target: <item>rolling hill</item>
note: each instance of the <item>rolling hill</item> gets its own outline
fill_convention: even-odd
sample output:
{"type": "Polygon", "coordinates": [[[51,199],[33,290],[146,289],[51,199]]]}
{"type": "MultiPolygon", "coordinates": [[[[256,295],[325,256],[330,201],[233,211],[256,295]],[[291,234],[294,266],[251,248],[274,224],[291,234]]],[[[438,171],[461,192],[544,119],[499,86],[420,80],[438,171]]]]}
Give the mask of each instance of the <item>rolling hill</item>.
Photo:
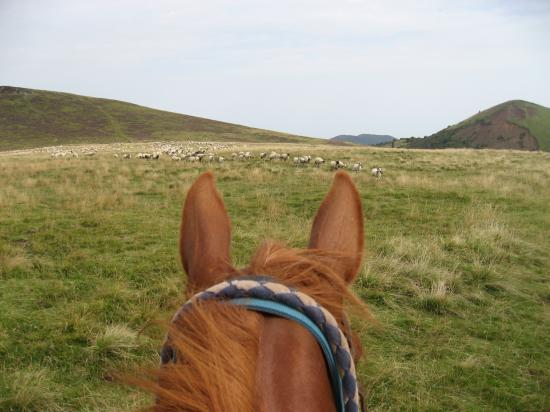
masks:
{"type": "Polygon", "coordinates": [[[339,135],[334,137],[329,140],[334,141],[341,141],[354,143],[358,144],[369,145],[377,145],[383,143],[392,142],[395,138],[389,135],[364,134],[360,134],[358,135],[339,135]]]}
{"type": "Polygon", "coordinates": [[[73,94],[5,86],[0,86],[0,150],[9,150],[67,144],[129,142],[160,140],[231,141],[304,143],[320,141],[317,139],[254,128],[192,116],[153,109],[121,101],[83,96],[73,94]]]}
{"type": "Polygon", "coordinates": [[[408,147],[415,148],[484,148],[530,150],[537,150],[550,151],[550,109],[530,102],[519,100],[514,100],[503,103],[481,112],[457,124],[446,128],[426,138],[408,139],[408,147]]]}

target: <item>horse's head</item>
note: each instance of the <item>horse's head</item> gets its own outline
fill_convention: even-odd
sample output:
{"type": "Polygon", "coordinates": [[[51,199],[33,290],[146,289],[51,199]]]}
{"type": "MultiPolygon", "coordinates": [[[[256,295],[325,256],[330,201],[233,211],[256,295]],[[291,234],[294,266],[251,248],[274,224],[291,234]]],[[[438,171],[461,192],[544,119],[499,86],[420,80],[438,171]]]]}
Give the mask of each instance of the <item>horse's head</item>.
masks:
{"type": "MultiPolygon", "coordinates": [[[[182,316],[176,317],[169,331],[170,346],[178,353],[177,361],[164,364],[155,374],[157,383],[152,385],[158,399],[152,410],[281,411],[335,411],[335,404],[323,354],[317,341],[307,329],[293,321],[248,310],[241,307],[205,301],[196,304],[182,316]]],[[[332,314],[351,342],[353,356],[356,360],[361,356],[360,342],[349,330],[343,310],[345,300],[361,305],[348,289],[348,285],[355,279],[361,263],[364,239],[362,210],[359,195],[349,175],[344,172],[336,173],[332,186],[314,218],[308,249],[291,249],[266,241],[258,249],[247,268],[237,269],[232,265],[230,255],[230,221],[223,201],[215,186],[213,174],[209,172],[201,175],[190,188],[184,206],[180,232],[180,252],[183,266],[187,274],[189,295],[238,276],[248,275],[251,280],[258,275],[267,275],[283,284],[307,294],[332,314]]]]}

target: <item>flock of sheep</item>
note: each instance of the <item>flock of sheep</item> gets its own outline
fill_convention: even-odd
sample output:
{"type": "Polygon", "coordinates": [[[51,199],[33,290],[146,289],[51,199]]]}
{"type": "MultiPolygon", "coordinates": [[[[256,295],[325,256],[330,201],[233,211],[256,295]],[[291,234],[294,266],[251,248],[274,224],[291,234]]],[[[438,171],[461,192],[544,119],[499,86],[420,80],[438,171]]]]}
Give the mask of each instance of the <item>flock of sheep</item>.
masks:
{"type": "MultiPolygon", "coordinates": [[[[134,154],[130,153],[132,147],[121,144],[115,144],[111,146],[115,158],[129,159],[133,157],[146,160],[158,160],[162,157],[167,157],[175,161],[210,163],[223,163],[227,161],[248,161],[254,159],[258,159],[268,162],[278,161],[283,162],[292,162],[295,167],[306,167],[310,165],[320,169],[326,162],[331,170],[348,169],[354,172],[360,172],[364,169],[362,162],[353,162],[348,164],[339,159],[327,161],[321,157],[313,157],[309,155],[292,156],[288,153],[268,152],[263,152],[256,155],[249,151],[239,151],[223,157],[216,152],[223,151],[228,151],[232,145],[212,142],[204,142],[196,143],[190,142],[186,144],[178,143],[153,143],[150,147],[151,151],[134,154]]],[[[91,157],[96,155],[103,148],[96,146],[66,149],[61,146],[46,149],[55,158],[87,156],[91,157]]],[[[383,174],[383,169],[379,167],[372,167],[371,174],[379,179],[383,174]]]]}
{"type": "Polygon", "coordinates": [[[61,147],[54,147],[50,152],[51,157],[55,158],[59,158],[72,157],[77,158],[80,156],[93,156],[97,153],[97,149],[92,148],[90,149],[79,149],[81,150],[73,149],[64,149],[61,147]]]}
{"type": "MultiPolygon", "coordinates": [[[[315,167],[321,167],[325,163],[324,159],[320,157],[316,157],[312,159],[310,155],[304,155],[306,156],[293,157],[294,166],[298,167],[304,164],[309,164],[311,161],[315,167]]],[[[340,160],[333,160],[329,162],[331,170],[335,170],[348,168],[347,164],[340,160]]],[[[359,162],[349,164],[349,169],[355,172],[360,172],[363,168],[363,164],[359,162]]],[[[371,169],[372,175],[379,178],[383,175],[383,168],[375,167],[371,169]]]]}

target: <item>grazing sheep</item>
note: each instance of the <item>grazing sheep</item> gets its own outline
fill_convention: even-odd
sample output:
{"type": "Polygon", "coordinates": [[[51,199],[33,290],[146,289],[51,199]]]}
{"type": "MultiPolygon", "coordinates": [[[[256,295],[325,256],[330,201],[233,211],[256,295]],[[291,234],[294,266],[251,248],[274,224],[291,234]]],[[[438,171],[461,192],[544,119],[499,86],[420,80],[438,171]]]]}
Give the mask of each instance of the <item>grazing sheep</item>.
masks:
{"type": "Polygon", "coordinates": [[[290,158],[290,154],[288,153],[282,153],[281,155],[280,153],[280,158],[282,161],[286,161],[290,158]]]}
{"type": "Polygon", "coordinates": [[[297,167],[300,165],[300,157],[293,157],[293,161],[296,168],[297,167]]]}
{"type": "Polygon", "coordinates": [[[306,155],[305,156],[301,156],[299,157],[301,165],[302,164],[306,164],[310,163],[311,157],[312,156],[306,155]]]}
{"type": "Polygon", "coordinates": [[[251,153],[252,152],[246,151],[248,152],[242,152],[242,151],[238,153],[238,159],[244,161],[244,160],[248,160],[252,158],[253,157],[251,153]]]}
{"type": "Polygon", "coordinates": [[[225,162],[224,161],[224,157],[220,156],[218,158],[218,162],[221,163],[225,162]]]}
{"type": "Polygon", "coordinates": [[[131,154],[129,154],[125,153],[127,154],[123,154],[123,158],[126,159],[131,159],[131,154]]]}
{"type": "Polygon", "coordinates": [[[265,152],[261,152],[260,155],[260,159],[261,159],[265,160],[267,156],[267,153],[265,152]]]}
{"type": "Polygon", "coordinates": [[[377,178],[381,178],[383,173],[383,169],[378,167],[375,167],[371,169],[371,175],[377,178]]]}
{"type": "Polygon", "coordinates": [[[363,167],[361,163],[354,163],[351,168],[351,170],[357,172],[361,171],[363,167]]]}
{"type": "Polygon", "coordinates": [[[341,168],[345,168],[346,164],[339,160],[335,160],[330,162],[331,170],[336,170],[341,168]]]}
{"type": "Polygon", "coordinates": [[[279,154],[275,152],[271,152],[269,155],[269,160],[276,160],[280,158],[280,155],[279,154]]]}
{"type": "Polygon", "coordinates": [[[314,160],[314,166],[316,167],[320,167],[325,161],[324,159],[320,157],[316,157],[314,160]]]}

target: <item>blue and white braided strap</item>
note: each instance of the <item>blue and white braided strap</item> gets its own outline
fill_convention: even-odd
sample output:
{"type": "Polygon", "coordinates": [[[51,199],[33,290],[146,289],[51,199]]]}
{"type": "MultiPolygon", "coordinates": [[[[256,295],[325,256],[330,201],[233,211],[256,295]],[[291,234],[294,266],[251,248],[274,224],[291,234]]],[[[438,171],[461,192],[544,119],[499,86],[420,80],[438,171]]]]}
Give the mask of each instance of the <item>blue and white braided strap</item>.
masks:
{"type": "Polygon", "coordinates": [[[253,277],[239,278],[222,282],[192,296],[175,314],[172,319],[172,324],[194,303],[209,300],[225,300],[247,298],[255,298],[279,303],[296,310],[302,313],[314,323],[321,331],[330,345],[331,351],[337,366],[342,386],[344,407],[346,412],[359,412],[359,397],[355,367],[348,342],[344,334],[340,329],[336,320],[332,314],[320,305],[311,297],[297,290],[288,287],[268,277],[253,277]]]}

